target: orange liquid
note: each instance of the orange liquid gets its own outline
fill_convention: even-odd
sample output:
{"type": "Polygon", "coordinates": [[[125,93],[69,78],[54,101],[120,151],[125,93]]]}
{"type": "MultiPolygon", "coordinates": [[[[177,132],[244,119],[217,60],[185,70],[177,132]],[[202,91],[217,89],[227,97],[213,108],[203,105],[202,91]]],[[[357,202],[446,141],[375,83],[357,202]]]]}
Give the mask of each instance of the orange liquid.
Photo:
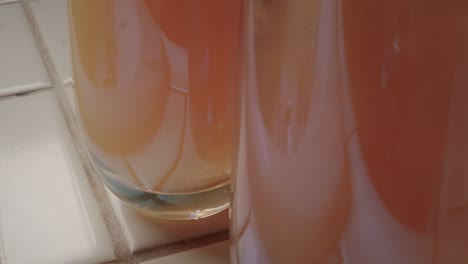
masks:
{"type": "MultiPolygon", "coordinates": [[[[381,7],[370,1],[361,1],[365,16],[359,15],[355,4],[344,4],[345,40],[347,44],[347,59],[353,67],[349,67],[351,91],[356,119],[356,127],[364,158],[373,182],[385,204],[395,217],[412,229],[422,232],[431,228],[431,219],[434,213],[445,160],[444,159],[449,124],[451,96],[453,92],[453,81],[456,64],[458,37],[467,37],[466,32],[461,32],[456,27],[456,18],[451,1],[433,1],[429,3],[417,1],[386,1],[381,7]]],[[[468,5],[464,5],[467,12],[468,5]]]]}
{"type": "Polygon", "coordinates": [[[232,209],[233,260],[237,263],[343,263],[349,264],[398,263],[468,263],[468,165],[468,83],[468,5],[461,1],[373,1],[369,0],[349,1],[259,1],[253,1],[253,17],[249,33],[250,38],[248,83],[243,97],[237,162],[232,209]]]}
{"type": "Polygon", "coordinates": [[[138,1],[114,0],[71,0],[70,7],[74,77],[79,112],[89,150],[94,158],[115,172],[115,176],[120,182],[149,192],[180,193],[197,192],[225,184],[229,179],[231,145],[232,93],[237,84],[239,33],[240,13],[240,1],[224,1],[204,0],[196,2],[185,0],[161,1],[154,0],[138,1]]]}
{"type": "Polygon", "coordinates": [[[393,249],[399,262],[418,263],[468,263],[468,253],[460,248],[468,248],[468,171],[464,169],[468,154],[466,129],[468,112],[465,106],[468,102],[467,84],[468,62],[467,52],[468,36],[468,4],[463,1],[385,1],[378,4],[374,1],[361,0],[356,3],[343,0],[343,27],[345,47],[345,56],[348,66],[349,85],[355,120],[356,137],[359,141],[362,158],[366,165],[368,175],[381,204],[397,226],[407,234],[397,242],[411,249],[409,253],[393,249]]]}

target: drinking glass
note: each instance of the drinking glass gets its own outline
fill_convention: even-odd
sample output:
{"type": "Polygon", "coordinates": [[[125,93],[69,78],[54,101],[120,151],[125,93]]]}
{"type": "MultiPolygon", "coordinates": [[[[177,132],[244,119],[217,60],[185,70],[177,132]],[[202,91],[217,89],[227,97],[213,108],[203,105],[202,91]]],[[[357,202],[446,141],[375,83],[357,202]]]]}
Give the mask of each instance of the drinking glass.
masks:
{"type": "Polygon", "coordinates": [[[215,214],[229,206],[229,187],[231,170],[232,94],[238,85],[239,43],[242,4],[240,0],[80,0],[69,0],[73,69],[73,75],[78,113],[82,134],[90,159],[106,185],[116,195],[140,210],[155,217],[169,219],[195,219],[215,214]]]}
{"type": "Polygon", "coordinates": [[[246,0],[244,28],[246,61],[244,82],[239,93],[236,128],[237,134],[234,155],[234,175],[232,184],[231,221],[231,263],[254,264],[284,263],[407,264],[445,264],[468,263],[468,135],[468,2],[452,0],[300,0],[282,1],[246,0]]]}

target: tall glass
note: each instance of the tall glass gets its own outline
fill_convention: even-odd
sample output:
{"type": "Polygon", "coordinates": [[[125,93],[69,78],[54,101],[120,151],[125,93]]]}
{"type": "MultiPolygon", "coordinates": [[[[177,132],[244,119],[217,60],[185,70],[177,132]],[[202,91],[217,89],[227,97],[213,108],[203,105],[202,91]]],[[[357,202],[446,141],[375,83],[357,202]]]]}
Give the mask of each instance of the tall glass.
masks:
{"type": "Polygon", "coordinates": [[[238,59],[241,6],[241,0],[69,0],[74,83],[83,138],[92,161],[107,186],[120,198],[146,213],[160,218],[173,219],[194,219],[209,216],[228,207],[231,165],[232,93],[238,84],[238,59]]]}
{"type": "Polygon", "coordinates": [[[240,96],[237,127],[239,147],[235,152],[231,222],[232,262],[245,264],[302,263],[389,264],[393,263],[422,264],[468,264],[468,2],[452,0],[301,0],[281,1],[251,0],[246,7],[246,78],[240,96]]]}

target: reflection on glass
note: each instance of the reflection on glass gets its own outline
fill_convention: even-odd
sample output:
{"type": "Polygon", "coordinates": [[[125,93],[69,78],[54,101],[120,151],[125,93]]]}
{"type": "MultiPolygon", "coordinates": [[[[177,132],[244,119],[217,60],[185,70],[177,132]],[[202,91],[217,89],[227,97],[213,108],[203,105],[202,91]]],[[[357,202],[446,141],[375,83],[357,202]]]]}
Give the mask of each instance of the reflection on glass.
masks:
{"type": "Polygon", "coordinates": [[[342,103],[342,95],[336,29],[336,2],[324,0],[321,6],[317,1],[299,1],[254,1],[253,14],[249,35],[252,39],[248,48],[249,66],[247,83],[242,102],[243,112],[240,123],[241,135],[234,189],[233,205],[232,238],[236,248],[233,253],[235,263],[317,263],[322,263],[336,253],[340,237],[344,229],[348,213],[351,187],[346,160],[346,151],[342,103]]]}
{"type": "Polygon", "coordinates": [[[462,1],[385,1],[379,5],[369,0],[360,0],[356,5],[343,1],[342,7],[344,40],[344,56],[347,63],[350,93],[353,109],[356,133],[350,145],[355,160],[361,159],[366,170],[354,179],[361,193],[355,196],[356,204],[361,203],[379,214],[364,216],[364,209],[357,209],[350,219],[350,232],[346,238],[349,243],[349,258],[355,263],[365,256],[368,261],[387,263],[468,263],[468,253],[460,248],[468,248],[468,171],[462,168],[468,159],[468,134],[462,132],[466,130],[468,113],[464,107],[468,100],[466,91],[468,66],[467,48],[468,40],[468,5],[462,1]],[[369,235],[354,239],[368,220],[369,235]],[[370,243],[379,237],[386,238],[372,247],[370,243]],[[364,254],[364,247],[375,248],[372,253],[364,254]]]}
{"type": "Polygon", "coordinates": [[[145,211],[158,217],[179,219],[205,217],[228,207],[228,185],[230,181],[232,93],[237,84],[237,79],[240,13],[241,1],[215,0],[191,1],[187,0],[139,0],[135,1],[117,0],[71,0],[69,5],[72,37],[72,48],[76,94],[83,135],[90,155],[105,182],[114,193],[145,211]]]}
{"type": "Polygon", "coordinates": [[[233,182],[231,239],[233,263],[344,263],[348,264],[401,263],[421,264],[468,263],[468,112],[468,2],[447,0],[422,1],[418,0],[379,1],[315,0],[273,1],[253,0],[247,8],[248,25],[246,29],[248,62],[245,87],[241,94],[238,129],[239,147],[236,153],[236,172],[233,182]]]}

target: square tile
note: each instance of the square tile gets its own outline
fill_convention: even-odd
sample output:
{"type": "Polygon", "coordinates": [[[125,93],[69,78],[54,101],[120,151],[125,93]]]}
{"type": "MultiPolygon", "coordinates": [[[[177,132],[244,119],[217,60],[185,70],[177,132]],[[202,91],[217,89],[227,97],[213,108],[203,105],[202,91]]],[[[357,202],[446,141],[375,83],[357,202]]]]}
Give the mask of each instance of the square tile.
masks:
{"type": "Polygon", "coordinates": [[[29,91],[42,88],[50,87],[50,82],[38,48],[33,37],[32,32],[20,3],[6,4],[0,6],[0,85],[0,96],[5,95],[29,91]]]}
{"type": "Polygon", "coordinates": [[[30,2],[30,5],[37,22],[39,28],[52,59],[60,79],[63,82],[67,81],[71,76],[71,66],[70,43],[69,33],[68,10],[67,0],[36,0],[30,2]]]}
{"type": "Polygon", "coordinates": [[[228,209],[217,214],[203,219],[187,221],[168,221],[151,218],[143,215],[132,208],[128,205],[122,202],[109,190],[107,190],[109,196],[113,207],[119,222],[123,228],[124,234],[128,241],[130,248],[133,252],[142,250],[171,243],[214,233],[228,229],[229,220],[228,209]]]}
{"type": "Polygon", "coordinates": [[[214,244],[180,253],[144,262],[141,264],[179,264],[183,263],[198,264],[230,264],[229,249],[229,244],[227,241],[214,244]]]}
{"type": "Polygon", "coordinates": [[[3,241],[3,256],[9,264],[24,263],[99,263],[115,259],[110,237],[88,184],[84,170],[62,114],[55,93],[49,90],[29,96],[0,100],[0,184],[0,241],[3,241]]]}

